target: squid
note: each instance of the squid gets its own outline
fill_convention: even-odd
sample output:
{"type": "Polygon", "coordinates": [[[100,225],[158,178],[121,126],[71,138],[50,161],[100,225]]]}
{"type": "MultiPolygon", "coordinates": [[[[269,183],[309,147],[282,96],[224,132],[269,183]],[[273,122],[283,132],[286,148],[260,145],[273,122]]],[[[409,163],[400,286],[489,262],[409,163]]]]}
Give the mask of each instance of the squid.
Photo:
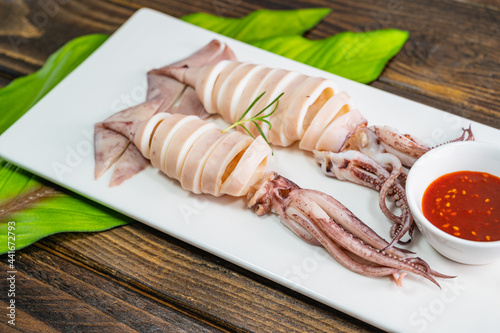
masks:
{"type": "MultiPolygon", "coordinates": [[[[212,122],[205,120],[209,114],[220,113],[227,122],[234,121],[262,89],[268,92],[255,108],[265,106],[279,91],[285,91],[284,98],[277,101],[274,110],[278,115],[271,119],[272,128],[263,127],[263,133],[269,137],[271,143],[286,146],[299,139],[301,148],[315,151],[318,159],[326,151],[341,151],[360,128],[366,126],[366,121],[356,109],[352,108],[349,96],[339,91],[332,81],[319,78],[309,78],[301,74],[236,62],[234,55],[227,45],[214,40],[199,51],[173,64],[148,72],[148,94],[145,102],[119,112],[96,124],[94,137],[95,153],[95,179],[99,178],[116,163],[109,186],[116,186],[151,165],[177,181],[182,188],[197,194],[203,193],[218,196],[227,195],[246,198],[246,205],[258,215],[274,212],[286,227],[309,244],[324,247],[340,264],[357,273],[369,276],[392,276],[399,286],[407,272],[419,275],[439,286],[435,278],[452,278],[435,271],[422,259],[414,256],[412,252],[397,247],[383,239],[337,200],[322,192],[301,188],[293,182],[267,168],[271,155],[271,148],[256,127],[251,127],[252,138],[240,130],[223,132],[212,122]],[[293,106],[294,119],[284,111],[293,106]],[[335,110],[334,114],[324,111],[326,105],[335,110]],[[200,71],[213,73],[202,76],[200,71]],[[213,95],[221,90],[225,94],[213,95]]],[[[376,188],[397,200],[402,198],[401,188],[395,185],[398,174],[397,160],[387,154],[386,159],[378,158],[379,163],[392,166],[390,172],[384,166],[375,172],[380,174],[376,188]]],[[[334,168],[330,165],[324,172],[335,174],[334,168]]]]}
{"type": "MultiPolygon", "coordinates": [[[[224,60],[215,64],[197,67],[167,66],[155,72],[171,77],[192,87],[209,114],[218,114],[227,122],[231,124],[241,120],[251,120],[270,102],[282,93],[278,108],[271,114],[270,108],[263,114],[268,117],[269,124],[261,121],[250,122],[247,132],[254,137],[262,133],[272,145],[287,147],[299,141],[299,149],[312,151],[317,162],[325,175],[363,185],[379,191],[379,205],[383,213],[394,223],[391,229],[392,240],[389,247],[400,241],[405,234],[413,231],[413,218],[410,212],[404,189],[404,185],[408,169],[418,158],[431,149],[418,139],[408,135],[404,135],[387,126],[376,126],[368,127],[368,122],[354,106],[349,95],[345,92],[339,91],[337,85],[331,80],[320,77],[311,77],[300,73],[232,60],[224,60]],[[395,215],[386,205],[386,197],[401,208],[401,215],[395,215]],[[258,101],[249,112],[244,113],[247,107],[263,91],[266,95],[258,101]]],[[[470,128],[454,141],[475,139],[470,128]]]]}

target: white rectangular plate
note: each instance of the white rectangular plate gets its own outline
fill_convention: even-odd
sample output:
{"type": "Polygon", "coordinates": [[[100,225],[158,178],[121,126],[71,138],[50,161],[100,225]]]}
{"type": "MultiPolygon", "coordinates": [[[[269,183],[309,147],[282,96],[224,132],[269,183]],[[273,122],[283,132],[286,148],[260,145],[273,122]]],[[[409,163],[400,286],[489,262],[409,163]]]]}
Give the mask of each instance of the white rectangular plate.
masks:
{"type": "MultiPolygon", "coordinates": [[[[341,89],[349,93],[370,124],[389,125],[427,140],[432,145],[458,136],[471,121],[330,74],[196,27],[155,11],[144,9],[137,12],[105,43],[24,116],[0,137],[0,155],[25,169],[243,267],[326,304],[386,330],[403,332],[469,332],[477,330],[497,329],[500,322],[500,263],[483,266],[467,266],[452,262],[437,254],[419,234],[410,247],[436,270],[459,276],[451,280],[440,280],[442,290],[420,277],[406,277],[403,288],[398,288],[390,278],[369,278],[350,272],[328,256],[324,250],[308,245],[283,226],[275,215],[259,217],[245,207],[243,199],[197,196],[182,190],[177,182],[169,179],[150,168],[116,188],[108,188],[110,172],[97,182],[93,178],[93,125],[119,110],[142,102],[145,98],[147,70],[173,62],[190,54],[215,38],[227,42],[241,60],[299,71],[310,75],[331,78],[336,81],[341,89]]],[[[353,184],[326,178],[315,164],[311,154],[297,150],[277,148],[270,168],[305,187],[324,191],[339,200],[379,233],[387,237],[390,224],[378,209],[377,192],[353,184]]],[[[474,122],[473,129],[478,141],[500,142],[500,131],[474,122]]]]}

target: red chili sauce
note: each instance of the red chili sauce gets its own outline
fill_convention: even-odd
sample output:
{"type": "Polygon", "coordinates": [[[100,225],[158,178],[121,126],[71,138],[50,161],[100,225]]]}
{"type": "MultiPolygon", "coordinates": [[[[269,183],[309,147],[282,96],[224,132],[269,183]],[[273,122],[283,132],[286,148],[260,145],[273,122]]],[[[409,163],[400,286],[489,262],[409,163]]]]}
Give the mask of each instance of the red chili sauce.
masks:
{"type": "Polygon", "coordinates": [[[487,173],[467,171],[461,171],[443,175],[430,184],[424,194],[422,201],[423,214],[430,222],[440,229],[452,235],[463,239],[483,242],[500,240],[500,178],[487,173]]]}

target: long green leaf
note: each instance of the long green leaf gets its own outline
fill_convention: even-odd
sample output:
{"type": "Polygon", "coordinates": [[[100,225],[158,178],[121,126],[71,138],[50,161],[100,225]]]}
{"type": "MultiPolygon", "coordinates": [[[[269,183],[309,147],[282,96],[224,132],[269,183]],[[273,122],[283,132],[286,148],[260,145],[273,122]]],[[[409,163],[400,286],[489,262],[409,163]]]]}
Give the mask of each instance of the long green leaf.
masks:
{"type": "Polygon", "coordinates": [[[46,236],[60,232],[73,231],[97,231],[104,230],[130,222],[130,219],[98,204],[75,194],[62,190],[55,189],[51,185],[35,176],[1,159],[0,162],[0,254],[8,251],[8,226],[11,221],[15,223],[15,230],[11,231],[15,234],[15,239],[10,239],[18,250],[46,236]]]}
{"type": "Polygon", "coordinates": [[[362,83],[368,83],[378,78],[389,60],[399,52],[408,38],[408,32],[394,29],[390,29],[356,33],[352,32],[343,32],[322,40],[309,40],[301,35],[319,22],[331,10],[323,8],[285,11],[276,11],[262,10],[256,11],[243,18],[224,18],[202,13],[197,13],[185,16],[183,20],[207,29],[251,44],[258,47],[289,58],[362,83]]]}
{"type": "Polygon", "coordinates": [[[301,35],[315,26],[327,15],[332,11],[328,8],[313,8],[309,9],[289,10],[257,10],[242,18],[228,18],[216,16],[204,13],[195,13],[184,16],[180,19],[201,27],[247,43],[272,37],[290,35],[301,35]]]}
{"type": "Polygon", "coordinates": [[[408,38],[408,32],[394,29],[365,32],[344,32],[322,40],[309,40],[301,36],[290,36],[276,37],[251,43],[258,47],[286,57],[362,83],[368,83],[378,78],[388,61],[400,51],[408,38]]]}

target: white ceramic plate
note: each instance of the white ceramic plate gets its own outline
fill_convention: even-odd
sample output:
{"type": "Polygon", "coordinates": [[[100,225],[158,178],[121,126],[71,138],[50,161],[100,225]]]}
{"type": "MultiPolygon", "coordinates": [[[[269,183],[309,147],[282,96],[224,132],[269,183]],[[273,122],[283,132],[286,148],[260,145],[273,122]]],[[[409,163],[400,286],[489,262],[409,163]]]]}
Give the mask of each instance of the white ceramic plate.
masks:
{"type": "MultiPolygon", "coordinates": [[[[93,125],[113,113],[144,100],[146,88],[146,71],[175,61],[188,55],[216,38],[227,42],[241,60],[296,70],[312,75],[332,78],[353,97],[356,104],[371,124],[386,124],[425,139],[432,145],[460,135],[460,128],[470,125],[471,121],[321,71],[196,27],[152,10],[142,9],[130,18],[115,34],[14,125],[0,137],[0,155],[25,169],[243,267],[383,329],[401,332],[466,332],[497,329],[500,322],[500,289],[499,285],[500,263],[483,266],[467,266],[455,263],[436,253],[422,237],[417,236],[411,247],[435,269],[444,273],[459,275],[455,280],[440,280],[442,290],[420,277],[407,277],[403,288],[398,288],[390,278],[369,278],[348,271],[328,256],[324,250],[308,245],[280,224],[277,215],[258,217],[250,210],[245,208],[243,199],[197,196],[183,191],[179,185],[150,168],[117,188],[108,188],[110,173],[98,181],[93,181],[93,125]]],[[[388,236],[389,223],[378,208],[376,192],[353,184],[325,178],[309,154],[295,149],[276,149],[271,168],[304,187],[323,191],[338,199],[364,221],[382,235],[388,236]]],[[[473,129],[478,141],[500,142],[500,131],[474,122],[473,129]]]]}

